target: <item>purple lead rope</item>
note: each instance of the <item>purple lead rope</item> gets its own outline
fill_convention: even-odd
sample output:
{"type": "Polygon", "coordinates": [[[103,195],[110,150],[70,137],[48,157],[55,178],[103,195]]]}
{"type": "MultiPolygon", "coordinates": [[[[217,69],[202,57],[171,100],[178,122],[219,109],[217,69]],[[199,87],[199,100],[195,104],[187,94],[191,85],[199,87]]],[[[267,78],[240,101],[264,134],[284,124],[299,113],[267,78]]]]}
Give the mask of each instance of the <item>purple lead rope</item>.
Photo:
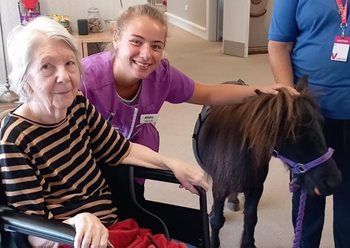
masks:
{"type": "Polygon", "coordinates": [[[293,240],[293,244],[292,248],[299,248],[300,246],[301,237],[302,233],[303,221],[305,211],[305,207],[306,203],[307,193],[306,189],[302,189],[301,191],[299,203],[298,214],[296,223],[295,227],[295,231],[293,240]]]}
{"type": "MultiPolygon", "coordinates": [[[[293,175],[302,174],[311,169],[323,163],[332,157],[333,153],[334,153],[334,149],[328,148],[327,152],[321,156],[305,164],[298,163],[291,160],[279,154],[276,150],[273,152],[273,156],[278,158],[288,165],[293,175]]],[[[306,203],[307,193],[306,189],[301,189],[300,197],[299,202],[298,214],[296,223],[295,228],[292,248],[299,248],[301,239],[303,222],[305,207],[306,203]]],[[[294,192],[300,189],[300,185],[298,185],[293,179],[290,184],[290,192],[294,192]]]]}

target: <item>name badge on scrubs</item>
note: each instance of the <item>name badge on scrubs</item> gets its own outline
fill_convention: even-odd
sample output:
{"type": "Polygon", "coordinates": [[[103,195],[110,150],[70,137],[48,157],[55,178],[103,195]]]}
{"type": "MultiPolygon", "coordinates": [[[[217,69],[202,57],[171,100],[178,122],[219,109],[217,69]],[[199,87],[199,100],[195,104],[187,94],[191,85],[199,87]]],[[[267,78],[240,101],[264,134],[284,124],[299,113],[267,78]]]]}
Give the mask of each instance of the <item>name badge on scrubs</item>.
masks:
{"type": "Polygon", "coordinates": [[[349,49],[350,41],[350,37],[346,36],[336,36],[334,42],[331,58],[331,60],[336,61],[346,62],[348,58],[349,49]]]}
{"type": "Polygon", "coordinates": [[[151,123],[155,124],[157,122],[158,118],[158,114],[144,114],[140,116],[140,123],[144,124],[147,123],[151,123]]]}

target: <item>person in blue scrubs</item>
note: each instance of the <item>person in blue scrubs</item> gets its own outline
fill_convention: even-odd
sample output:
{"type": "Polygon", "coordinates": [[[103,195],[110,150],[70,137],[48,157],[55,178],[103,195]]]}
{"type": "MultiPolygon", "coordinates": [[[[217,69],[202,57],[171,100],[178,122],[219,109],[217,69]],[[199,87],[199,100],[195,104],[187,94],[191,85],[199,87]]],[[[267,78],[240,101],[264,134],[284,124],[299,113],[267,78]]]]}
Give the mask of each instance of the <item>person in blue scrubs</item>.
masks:
{"type": "MultiPolygon", "coordinates": [[[[349,0],[275,0],[273,10],[268,38],[269,39],[268,48],[271,67],[276,83],[292,85],[302,76],[307,75],[309,80],[309,88],[316,97],[325,120],[324,132],[329,146],[335,149],[334,157],[343,177],[343,182],[333,197],[334,229],[334,242],[335,248],[350,248],[350,106],[350,64],[349,60],[350,28],[346,28],[349,11],[347,6],[349,0]]],[[[326,198],[317,196],[307,198],[300,248],[315,248],[320,247],[320,243],[324,221],[326,198]]],[[[293,223],[295,226],[299,202],[299,193],[293,193],[293,223]]]]}

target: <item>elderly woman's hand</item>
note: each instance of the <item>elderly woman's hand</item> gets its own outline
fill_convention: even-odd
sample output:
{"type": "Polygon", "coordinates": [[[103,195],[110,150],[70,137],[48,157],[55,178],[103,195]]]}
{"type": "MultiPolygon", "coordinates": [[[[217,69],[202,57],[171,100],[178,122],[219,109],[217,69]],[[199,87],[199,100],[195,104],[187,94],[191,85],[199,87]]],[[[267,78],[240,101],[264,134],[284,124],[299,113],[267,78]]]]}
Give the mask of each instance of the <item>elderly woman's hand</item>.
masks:
{"type": "Polygon", "coordinates": [[[76,233],[74,244],[74,248],[87,248],[94,247],[103,248],[107,247],[108,241],[108,234],[109,236],[108,230],[100,221],[95,215],[88,213],[82,213],[75,216],[64,221],[64,223],[71,225],[75,227],[76,233]]]}
{"type": "Polygon", "coordinates": [[[29,235],[28,237],[28,241],[30,245],[30,247],[35,248],[43,248],[41,247],[50,248],[59,248],[60,244],[57,242],[52,241],[41,238],[35,236],[31,236],[29,235]]]}
{"type": "Polygon", "coordinates": [[[182,187],[188,190],[193,193],[198,194],[197,190],[195,189],[194,185],[202,187],[206,192],[209,188],[209,186],[205,178],[205,174],[202,169],[199,168],[199,167],[187,164],[179,160],[175,159],[168,163],[169,168],[170,166],[175,176],[180,182],[181,183],[180,187],[182,187]]]}

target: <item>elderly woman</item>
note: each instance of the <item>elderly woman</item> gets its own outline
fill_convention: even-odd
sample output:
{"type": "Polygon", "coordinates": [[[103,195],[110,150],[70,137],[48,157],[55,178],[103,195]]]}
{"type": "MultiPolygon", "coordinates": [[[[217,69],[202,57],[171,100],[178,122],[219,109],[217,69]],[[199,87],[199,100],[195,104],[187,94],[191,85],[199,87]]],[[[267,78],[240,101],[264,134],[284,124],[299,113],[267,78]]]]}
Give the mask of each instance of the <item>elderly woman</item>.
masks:
{"type": "MultiPolygon", "coordinates": [[[[27,214],[39,215],[60,220],[76,228],[75,247],[106,247],[108,240],[108,227],[117,221],[116,210],[112,205],[111,194],[96,162],[114,166],[124,163],[133,164],[150,168],[171,169],[183,186],[192,192],[196,192],[193,184],[208,189],[203,173],[199,168],[156,153],[143,146],[130,142],[113,129],[110,125],[78,90],[81,76],[77,46],[74,39],[61,25],[46,17],[39,17],[24,27],[18,26],[10,33],[8,41],[8,52],[12,68],[10,80],[18,86],[18,92],[23,103],[12,112],[2,121],[0,151],[1,176],[8,203],[12,207],[27,214]]],[[[56,247],[58,244],[30,236],[29,241],[33,247],[56,247]]]]}

